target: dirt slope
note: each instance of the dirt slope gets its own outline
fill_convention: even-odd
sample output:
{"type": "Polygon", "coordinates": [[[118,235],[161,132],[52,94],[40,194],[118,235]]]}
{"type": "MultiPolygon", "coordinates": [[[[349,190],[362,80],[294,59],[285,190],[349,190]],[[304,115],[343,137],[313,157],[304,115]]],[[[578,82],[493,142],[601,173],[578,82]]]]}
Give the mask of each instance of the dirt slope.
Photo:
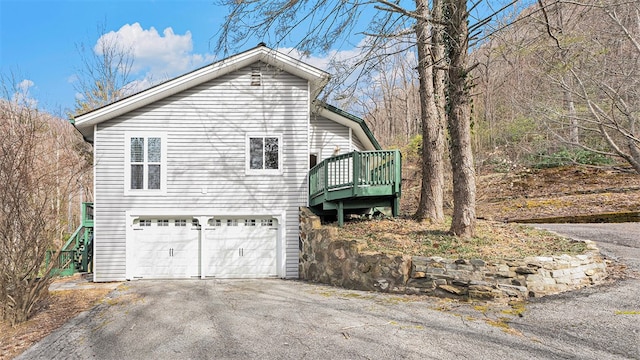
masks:
{"type": "Polygon", "coordinates": [[[478,179],[477,212],[478,217],[492,220],[507,221],[517,219],[525,219],[555,217],[567,217],[611,213],[640,211],[640,175],[618,169],[608,169],[572,166],[548,169],[526,170],[514,173],[501,174],[497,173],[480,175],[478,179]]]}
{"type": "MultiPolygon", "coordinates": [[[[477,216],[482,219],[502,221],[510,221],[518,219],[525,219],[588,215],[610,213],[640,211],[640,175],[631,172],[627,169],[586,167],[581,165],[546,169],[528,169],[505,173],[480,173],[477,178],[477,216]]],[[[403,184],[401,206],[401,213],[406,216],[412,215],[416,210],[419,197],[420,187],[419,165],[407,161],[403,166],[403,184]]],[[[451,179],[446,179],[447,188],[445,192],[445,212],[451,214],[453,205],[451,198],[451,179]]]]}

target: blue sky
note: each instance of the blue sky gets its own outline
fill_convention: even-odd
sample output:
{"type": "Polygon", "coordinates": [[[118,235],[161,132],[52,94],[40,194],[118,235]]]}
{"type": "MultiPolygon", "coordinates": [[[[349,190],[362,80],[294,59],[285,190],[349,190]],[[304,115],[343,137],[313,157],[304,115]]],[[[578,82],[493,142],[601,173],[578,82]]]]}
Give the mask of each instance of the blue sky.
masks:
{"type": "MultiPolygon", "coordinates": [[[[213,51],[216,32],[222,23],[227,12],[226,8],[214,5],[214,0],[194,0],[188,1],[166,0],[65,0],[0,0],[0,74],[11,77],[40,108],[63,117],[74,107],[76,95],[73,84],[77,71],[82,65],[76,45],[82,43],[93,49],[99,38],[99,26],[103,25],[107,34],[118,34],[134,48],[134,77],[141,87],[188,72],[216,60],[213,51]]],[[[323,69],[328,61],[327,54],[304,60],[323,69]]],[[[250,39],[242,50],[255,46],[262,39],[250,39]]],[[[341,49],[337,51],[348,53],[354,49],[341,49]]],[[[358,43],[356,39],[346,45],[358,43]]]]}
{"type": "Polygon", "coordinates": [[[81,66],[76,44],[83,43],[90,47],[95,46],[99,36],[98,26],[104,23],[106,32],[128,30],[128,36],[137,37],[139,46],[143,46],[147,54],[164,54],[163,60],[169,65],[163,67],[158,65],[159,57],[153,58],[136,59],[137,66],[144,69],[136,77],[144,77],[148,71],[155,71],[154,78],[175,76],[213,61],[211,40],[223,19],[226,9],[214,6],[211,1],[124,1],[120,0],[100,1],[0,0],[0,72],[5,76],[14,75],[16,82],[28,88],[28,95],[38,102],[38,106],[59,115],[64,114],[64,110],[74,108],[75,92],[72,82],[77,69],[81,66]]]}
{"type": "MultiPolygon", "coordinates": [[[[41,108],[58,116],[67,117],[67,111],[73,109],[77,93],[73,84],[77,71],[82,65],[76,45],[82,43],[92,49],[98,41],[100,33],[99,27],[103,24],[108,35],[120,34],[134,49],[134,65],[132,77],[138,84],[135,88],[140,90],[154,83],[180,75],[215,61],[214,49],[216,32],[223,22],[228,9],[216,5],[213,0],[112,0],[108,1],[96,0],[0,0],[0,75],[14,77],[13,81],[41,108]]],[[[305,61],[321,68],[326,68],[328,57],[335,54],[306,58],[305,61]]],[[[263,39],[249,39],[240,51],[256,46],[263,39]]],[[[280,48],[282,52],[291,48],[280,48]]]]}

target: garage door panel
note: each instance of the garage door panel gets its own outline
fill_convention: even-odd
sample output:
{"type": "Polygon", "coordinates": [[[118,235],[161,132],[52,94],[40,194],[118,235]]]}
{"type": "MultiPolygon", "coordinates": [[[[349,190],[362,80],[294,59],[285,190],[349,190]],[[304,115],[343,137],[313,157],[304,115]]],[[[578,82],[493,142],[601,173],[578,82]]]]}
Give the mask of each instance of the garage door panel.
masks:
{"type": "Polygon", "coordinates": [[[255,218],[246,219],[220,219],[210,224],[214,225],[206,234],[206,251],[205,276],[228,278],[245,277],[263,277],[276,276],[277,272],[276,259],[277,227],[273,219],[255,218]],[[269,224],[273,226],[265,226],[261,224],[269,224]]]}
{"type": "Polygon", "coordinates": [[[202,263],[203,276],[226,278],[269,277],[277,275],[277,253],[278,225],[276,219],[255,217],[253,218],[214,218],[206,223],[202,229],[190,219],[143,219],[137,224],[133,224],[134,277],[151,278],[178,278],[199,276],[202,263]]]}
{"type": "Polygon", "coordinates": [[[231,251],[241,249],[245,249],[246,254],[247,249],[256,250],[275,251],[275,239],[271,239],[260,239],[256,241],[252,241],[245,239],[231,240],[219,241],[208,239],[210,246],[208,247],[212,250],[223,251],[231,251]]]}
{"type": "Polygon", "coordinates": [[[269,241],[255,242],[247,244],[242,248],[247,249],[259,251],[265,251],[270,252],[271,255],[273,255],[273,251],[275,251],[275,244],[274,242],[271,238],[269,241]]]}
{"type": "Polygon", "coordinates": [[[150,219],[141,221],[134,225],[133,238],[135,250],[135,256],[134,277],[149,278],[181,278],[199,276],[199,231],[192,231],[192,224],[184,219],[150,219]]]}
{"type": "Polygon", "coordinates": [[[246,257],[250,259],[269,259],[269,260],[273,259],[274,255],[273,253],[273,249],[244,249],[243,253],[244,257],[246,257]]]}
{"type": "Polygon", "coordinates": [[[171,277],[171,260],[169,254],[169,246],[165,249],[154,249],[147,251],[140,251],[140,258],[145,260],[139,262],[137,276],[148,278],[159,277],[171,277]]]}

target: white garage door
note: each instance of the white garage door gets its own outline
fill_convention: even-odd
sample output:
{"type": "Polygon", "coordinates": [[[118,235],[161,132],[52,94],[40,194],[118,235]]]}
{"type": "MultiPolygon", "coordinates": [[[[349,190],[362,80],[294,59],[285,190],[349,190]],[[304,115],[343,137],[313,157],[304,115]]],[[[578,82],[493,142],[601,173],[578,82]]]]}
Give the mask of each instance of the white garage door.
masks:
{"type": "Polygon", "coordinates": [[[205,276],[224,278],[246,278],[269,277],[277,275],[276,254],[277,233],[278,225],[276,220],[271,218],[218,218],[210,220],[204,230],[206,231],[205,248],[203,259],[205,276]]]}
{"type": "Polygon", "coordinates": [[[133,276],[139,278],[186,278],[199,276],[199,228],[197,221],[189,219],[141,219],[133,223],[134,265],[133,276]]]}

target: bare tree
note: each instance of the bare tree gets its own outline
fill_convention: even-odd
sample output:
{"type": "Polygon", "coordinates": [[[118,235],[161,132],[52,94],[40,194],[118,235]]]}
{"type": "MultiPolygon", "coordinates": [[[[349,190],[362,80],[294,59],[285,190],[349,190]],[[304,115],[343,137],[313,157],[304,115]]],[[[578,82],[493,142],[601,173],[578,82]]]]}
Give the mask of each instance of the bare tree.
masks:
{"type": "Polygon", "coordinates": [[[374,75],[363,79],[357,91],[358,96],[353,98],[354,102],[351,106],[357,112],[363,114],[369,126],[376,135],[377,140],[384,146],[401,146],[409,142],[411,138],[418,134],[420,127],[420,115],[417,74],[414,70],[417,65],[414,57],[401,52],[393,55],[384,62],[376,65],[374,75]]]}
{"type": "MultiPolygon", "coordinates": [[[[84,168],[72,148],[74,143],[57,143],[62,139],[67,139],[66,134],[73,134],[70,124],[42,113],[33,107],[26,96],[16,96],[16,91],[7,87],[7,82],[3,79],[5,99],[0,99],[0,310],[0,317],[13,325],[27,320],[38,308],[47,295],[53,269],[57,265],[59,250],[62,244],[66,218],[60,210],[77,188],[77,181],[84,168]],[[47,267],[45,257],[48,249],[55,252],[47,267]],[[60,124],[65,124],[67,131],[59,131],[60,124]]],[[[75,142],[83,142],[76,133],[75,142]]]]}
{"type": "Polygon", "coordinates": [[[547,50],[539,54],[544,66],[541,74],[547,82],[562,90],[565,105],[570,98],[569,112],[564,114],[553,95],[535,108],[537,114],[551,124],[554,136],[566,144],[604,155],[622,158],[640,174],[640,134],[637,128],[638,115],[640,111],[640,44],[640,5],[636,2],[623,1],[605,2],[597,0],[588,0],[581,2],[559,0],[551,4],[538,0],[541,15],[536,18],[543,26],[550,39],[556,46],[555,51],[547,50]],[[566,20],[562,32],[557,31],[558,27],[551,19],[551,13],[566,20]],[[570,131],[568,135],[556,129],[569,126],[570,131]],[[583,135],[580,140],[577,136],[578,130],[583,135]]]}
{"type": "Polygon", "coordinates": [[[498,166],[501,171],[509,170],[532,154],[553,149],[554,145],[548,141],[550,136],[544,123],[535,119],[525,104],[529,104],[549,92],[550,86],[547,81],[535,80],[529,69],[539,67],[537,57],[528,55],[540,46],[536,45],[541,35],[522,26],[530,17],[531,9],[523,12],[502,13],[503,19],[497,19],[487,35],[487,39],[470,54],[478,65],[473,71],[473,75],[476,79],[476,85],[473,90],[474,98],[473,116],[474,120],[474,144],[478,163],[498,166]],[[495,28],[502,29],[495,32],[495,28]]]}
{"type": "Polygon", "coordinates": [[[419,220],[428,219],[436,223],[444,222],[443,202],[444,196],[444,166],[443,162],[444,150],[444,86],[440,72],[434,65],[437,62],[442,62],[444,58],[440,30],[442,18],[442,9],[440,1],[435,1],[433,14],[429,11],[428,0],[416,0],[416,8],[417,17],[415,26],[416,36],[416,45],[419,62],[418,71],[420,75],[420,99],[422,119],[422,180],[419,204],[415,215],[419,220]],[[437,21],[432,21],[435,15],[437,21]]]}
{"type": "Polygon", "coordinates": [[[475,177],[475,170],[471,145],[471,120],[470,73],[472,69],[468,64],[469,33],[467,4],[467,0],[443,0],[445,8],[445,19],[447,39],[447,57],[449,61],[447,94],[449,98],[448,111],[448,126],[451,137],[451,161],[454,181],[453,186],[454,208],[450,232],[460,237],[470,237],[475,235],[476,212],[475,205],[476,188],[475,177]]]}
{"type": "Polygon", "coordinates": [[[479,148],[490,154],[498,148],[506,150],[511,160],[530,155],[565,154],[567,162],[582,162],[586,157],[595,159],[620,158],[638,171],[638,142],[637,117],[640,106],[638,102],[640,85],[638,40],[640,36],[639,6],[637,1],[563,0],[535,0],[533,5],[517,15],[515,21],[490,35],[490,41],[479,47],[474,53],[475,59],[481,59],[481,66],[476,69],[482,87],[479,91],[481,101],[475,103],[474,110],[479,148]]]}
{"type": "Polygon", "coordinates": [[[116,37],[106,36],[105,26],[101,24],[98,28],[99,38],[97,44],[93,47],[89,47],[82,43],[75,45],[82,62],[82,67],[78,69],[77,79],[74,83],[74,88],[82,96],[76,99],[75,113],[80,114],[113,102],[126,95],[126,85],[131,82],[130,75],[133,64],[133,54],[131,49],[124,48],[116,37]]]}
{"type": "MultiPolygon", "coordinates": [[[[305,54],[315,50],[328,51],[342,36],[351,32],[361,20],[369,23],[368,38],[361,56],[351,69],[371,70],[371,63],[384,61],[390,54],[378,51],[390,42],[404,39],[407,50],[417,48],[419,74],[421,110],[421,120],[423,135],[423,185],[421,205],[418,218],[426,217],[435,222],[442,222],[443,167],[442,162],[444,150],[444,73],[438,70],[446,68],[444,58],[436,58],[444,52],[439,34],[443,24],[433,20],[441,13],[431,13],[427,0],[416,0],[416,9],[407,8],[394,1],[383,0],[346,2],[325,0],[313,2],[303,1],[245,1],[226,0],[218,2],[231,8],[219,34],[218,50],[228,51],[230,44],[242,44],[251,34],[264,38],[274,35],[278,42],[286,38],[295,30],[306,27],[303,37],[295,46],[305,54]],[[360,16],[366,8],[373,10],[373,17],[364,19],[360,16]],[[411,35],[415,36],[413,42],[407,42],[411,35]],[[436,63],[440,64],[440,68],[433,68],[436,63]]],[[[453,10],[466,12],[466,8],[453,10]]],[[[439,6],[441,1],[436,1],[434,6],[439,6]]]]}
{"type": "MultiPolygon", "coordinates": [[[[556,48],[554,52],[557,58],[555,62],[560,64],[560,82],[566,114],[565,118],[569,126],[569,141],[573,144],[579,144],[579,129],[576,117],[576,111],[573,93],[570,89],[573,87],[573,82],[568,70],[573,66],[572,62],[571,49],[570,43],[561,42],[563,35],[570,32],[569,26],[568,11],[563,5],[563,1],[555,1],[547,6],[543,0],[537,0],[542,14],[544,18],[544,22],[548,36],[552,39],[556,48]]],[[[580,16],[580,14],[571,14],[575,16],[580,16]]]]}

